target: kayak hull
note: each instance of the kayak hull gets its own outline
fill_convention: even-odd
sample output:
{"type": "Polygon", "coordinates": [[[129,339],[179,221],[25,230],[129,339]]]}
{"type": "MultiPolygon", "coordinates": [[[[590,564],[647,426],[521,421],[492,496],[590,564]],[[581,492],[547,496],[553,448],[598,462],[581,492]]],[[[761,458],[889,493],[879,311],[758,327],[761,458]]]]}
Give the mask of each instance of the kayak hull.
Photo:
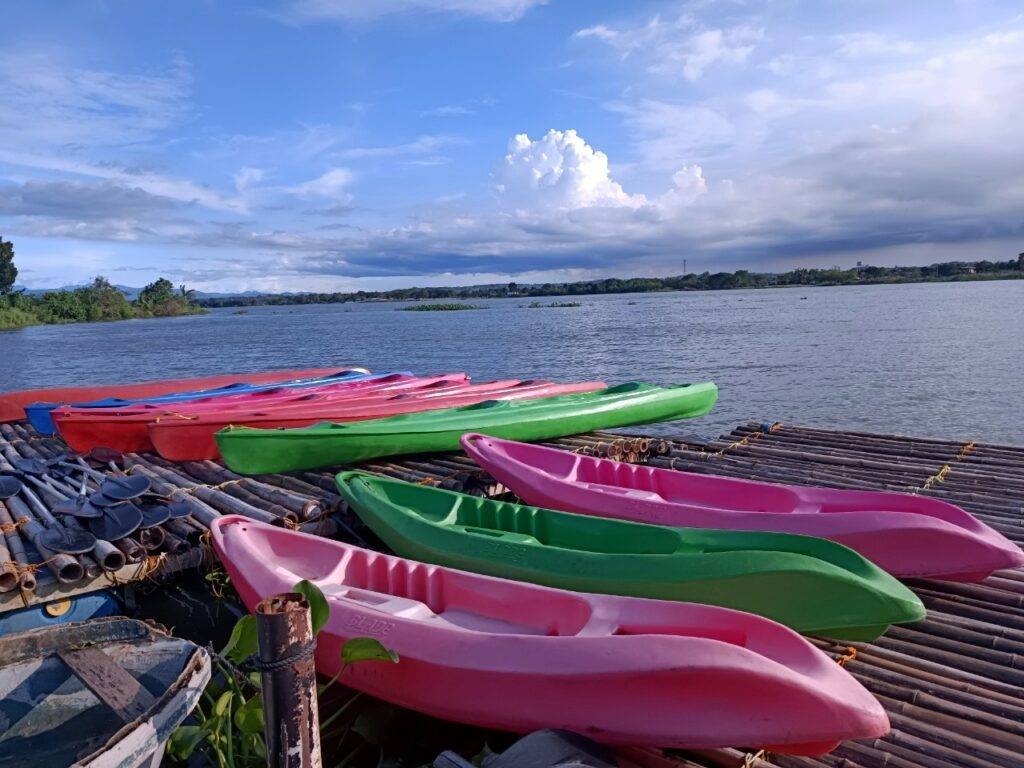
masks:
{"type": "Polygon", "coordinates": [[[340,367],[271,371],[255,373],[223,374],[203,377],[157,380],[135,383],[30,389],[0,393],[0,423],[25,419],[25,407],[36,402],[80,402],[109,397],[142,398],[158,396],[181,390],[220,387],[234,382],[265,383],[288,378],[303,378],[329,375],[340,367]]]}
{"type": "Polygon", "coordinates": [[[789,533],[826,538],[848,546],[896,577],[980,581],[996,570],[1024,566],[1024,552],[1013,543],[954,504],[916,495],[775,484],[636,465],[479,435],[466,435],[461,443],[469,456],[526,503],[565,511],[661,525],[789,533]]]}
{"type": "Polygon", "coordinates": [[[241,426],[265,429],[286,429],[306,427],[326,421],[340,423],[383,418],[403,414],[449,408],[489,400],[506,400],[547,397],[602,389],[605,385],[599,381],[565,385],[543,382],[497,382],[493,384],[469,385],[443,393],[430,393],[425,396],[410,393],[399,398],[373,401],[336,401],[267,409],[256,412],[231,412],[192,419],[165,419],[147,424],[149,440],[160,455],[170,460],[181,461],[221,458],[215,437],[219,430],[232,426],[241,426]]]}
{"type": "Polygon", "coordinates": [[[345,424],[327,424],[292,430],[258,430],[247,428],[226,428],[215,435],[221,454],[232,471],[251,474],[309,469],[402,454],[458,450],[462,434],[476,431],[514,439],[539,440],[607,428],[700,416],[711,410],[717,397],[717,389],[712,382],[665,388],[634,382],[596,392],[516,402],[489,401],[466,407],[345,424]]]}
{"type": "MultiPolygon", "coordinates": [[[[124,399],[115,397],[103,398],[87,402],[73,403],[76,407],[85,409],[119,407],[143,403],[173,403],[210,398],[215,396],[253,392],[281,387],[310,387],[324,384],[355,380],[370,377],[369,371],[362,368],[335,370],[325,375],[312,378],[286,379],[272,379],[267,383],[254,383],[240,380],[234,381],[219,387],[185,391],[178,391],[145,399],[124,399]]],[[[63,404],[50,402],[35,402],[25,407],[26,418],[37,432],[44,435],[54,434],[56,428],[51,413],[63,404]]]]}
{"type": "Polygon", "coordinates": [[[214,547],[250,611],[264,597],[290,590],[299,579],[311,579],[323,590],[331,608],[327,624],[317,639],[317,670],[328,677],[340,673],[341,647],[352,636],[373,636],[399,655],[399,663],[367,662],[351,666],[340,679],[345,685],[429,715],[478,726],[521,732],[550,727],[570,729],[606,743],[688,748],[753,745],[791,754],[822,754],[847,738],[879,737],[888,731],[888,721],[879,703],[840,667],[792,631],[753,615],[712,607],[566,592],[418,563],[232,516],[218,519],[211,528],[214,547]]]}
{"type": "Polygon", "coordinates": [[[924,619],[924,606],[909,589],[853,551],[827,540],[786,534],[671,528],[574,514],[475,497],[356,472],[342,472],[336,479],[342,497],[375,534],[400,556],[479,573],[577,591],[704,603],[757,613],[804,633],[854,640],[873,640],[891,624],[924,619]]]}
{"type": "MultiPolygon", "coordinates": [[[[294,391],[283,399],[275,392],[272,399],[262,397],[265,393],[253,393],[209,398],[199,401],[158,405],[137,404],[123,408],[57,408],[52,411],[52,418],[63,439],[76,451],[84,453],[98,446],[114,448],[124,452],[150,452],[155,450],[150,427],[155,424],[199,424],[211,413],[218,414],[218,401],[227,401],[222,414],[245,414],[245,409],[239,404],[248,401],[251,409],[266,409],[288,405],[295,407],[303,403],[351,401],[356,398],[387,397],[415,386],[427,387],[430,392],[434,383],[445,381],[444,377],[417,378],[406,374],[379,374],[355,380],[340,382],[317,389],[315,395],[303,394],[304,389],[294,391]]],[[[459,374],[450,383],[454,387],[465,383],[465,375],[459,374]]],[[[232,417],[224,415],[225,422],[231,423],[232,417]]]]}

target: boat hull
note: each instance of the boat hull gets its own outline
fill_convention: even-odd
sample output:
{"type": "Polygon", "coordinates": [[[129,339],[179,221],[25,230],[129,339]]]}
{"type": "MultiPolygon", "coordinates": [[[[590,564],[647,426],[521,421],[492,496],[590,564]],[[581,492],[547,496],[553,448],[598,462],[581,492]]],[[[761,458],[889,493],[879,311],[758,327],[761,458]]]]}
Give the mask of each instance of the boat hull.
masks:
{"type": "Polygon", "coordinates": [[[718,390],[712,382],[665,388],[634,382],[596,392],[516,402],[490,401],[460,408],[345,424],[329,424],[291,430],[256,430],[249,428],[228,428],[215,435],[221,453],[231,470],[245,474],[253,474],[317,468],[392,455],[457,450],[462,434],[475,431],[514,439],[529,440],[545,439],[600,429],[700,416],[712,409],[718,390]]]}
{"type": "Polygon", "coordinates": [[[672,528],[580,515],[480,498],[356,472],[344,472],[337,476],[338,489],[352,510],[394,551],[404,557],[470,571],[578,591],[704,603],[757,613],[804,633],[866,642],[883,633],[889,624],[921,620],[926,615],[922,603],[909,589],[853,551],[827,540],[785,534],[672,528]]]}
{"type": "Polygon", "coordinates": [[[157,380],[136,383],[29,389],[0,393],[0,423],[25,419],[25,407],[35,402],[51,402],[58,403],[81,402],[110,397],[131,398],[144,398],[158,396],[181,390],[219,387],[236,382],[263,383],[292,378],[304,378],[328,375],[346,366],[323,368],[269,371],[254,373],[223,374],[203,377],[157,380]]]}
{"type": "Polygon", "coordinates": [[[299,579],[310,579],[322,588],[330,606],[329,620],[317,640],[317,671],[332,676],[340,672],[341,649],[348,638],[372,635],[400,656],[397,664],[370,662],[351,666],[340,679],[345,685],[429,715],[483,727],[522,732],[551,727],[570,729],[609,744],[699,748],[743,744],[794,754],[822,754],[846,738],[879,737],[889,729],[883,709],[845,671],[793,632],[759,617],[720,608],[566,592],[427,565],[228,516],[211,526],[213,544],[250,611],[264,597],[289,590],[299,579]]]}
{"type": "Polygon", "coordinates": [[[848,546],[896,577],[980,581],[996,570],[1024,566],[1024,552],[1012,542],[955,505],[916,495],[775,484],[636,465],[478,435],[466,435],[461,442],[468,455],[526,503],[566,511],[660,525],[801,534],[826,538],[848,546]]]}
{"type": "MultiPolygon", "coordinates": [[[[91,401],[75,403],[78,408],[104,408],[126,406],[143,402],[154,403],[172,403],[203,399],[220,395],[237,394],[281,387],[293,387],[298,388],[361,379],[370,375],[364,368],[335,370],[325,375],[311,378],[283,379],[274,378],[267,383],[254,383],[242,380],[237,380],[218,387],[174,392],[143,399],[127,399],[115,397],[103,398],[91,401]]],[[[56,430],[51,412],[62,404],[51,402],[35,402],[25,407],[25,416],[36,431],[44,435],[53,434],[56,430]]]]}
{"type": "Polygon", "coordinates": [[[454,407],[489,400],[506,400],[529,399],[580,392],[595,391],[604,387],[602,382],[582,382],[577,384],[563,385],[546,382],[498,382],[494,384],[468,385],[445,393],[409,394],[399,398],[370,401],[334,401],[324,404],[316,403],[269,409],[247,413],[233,411],[229,413],[189,419],[166,419],[148,425],[149,441],[164,458],[179,461],[221,458],[215,437],[217,432],[230,426],[241,426],[264,429],[287,429],[304,427],[323,422],[344,423],[454,407]]]}
{"type": "MultiPolygon", "coordinates": [[[[405,374],[381,374],[352,381],[343,382],[316,389],[315,394],[291,393],[281,400],[276,393],[265,401],[259,393],[208,398],[201,401],[159,405],[140,404],[122,408],[103,408],[55,409],[52,413],[53,420],[62,437],[74,450],[85,453],[97,446],[109,447],[125,452],[149,452],[157,450],[150,433],[153,424],[183,424],[199,426],[210,419],[210,414],[223,415],[224,423],[233,423],[233,416],[246,414],[243,403],[250,402],[249,408],[261,412],[288,406],[309,408],[320,402],[349,403],[355,399],[387,398],[420,385],[433,392],[433,382],[445,380],[441,377],[419,379],[405,374]],[[227,401],[223,407],[217,401],[227,401]],[[401,381],[391,381],[396,377],[401,381]]],[[[465,386],[464,376],[451,382],[452,387],[465,386]]],[[[188,435],[187,431],[173,434],[176,441],[188,435]]],[[[204,455],[195,458],[216,458],[218,454],[204,455]]]]}

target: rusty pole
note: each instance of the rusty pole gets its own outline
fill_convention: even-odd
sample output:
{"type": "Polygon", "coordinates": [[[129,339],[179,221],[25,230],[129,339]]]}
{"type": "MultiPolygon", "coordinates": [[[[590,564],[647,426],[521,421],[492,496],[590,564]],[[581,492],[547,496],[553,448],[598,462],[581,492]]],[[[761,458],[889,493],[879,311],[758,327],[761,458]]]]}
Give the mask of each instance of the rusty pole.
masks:
{"type": "Polygon", "coordinates": [[[297,593],[284,593],[264,599],[256,608],[259,666],[261,673],[267,754],[267,763],[270,768],[322,768],[320,743],[316,677],[313,655],[315,640],[312,633],[310,607],[305,597],[297,593]]]}

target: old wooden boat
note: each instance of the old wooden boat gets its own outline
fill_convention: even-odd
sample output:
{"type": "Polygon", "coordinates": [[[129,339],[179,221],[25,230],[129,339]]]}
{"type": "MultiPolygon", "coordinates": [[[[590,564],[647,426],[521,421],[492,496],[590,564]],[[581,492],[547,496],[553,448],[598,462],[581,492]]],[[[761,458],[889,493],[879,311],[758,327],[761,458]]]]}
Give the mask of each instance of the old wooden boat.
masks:
{"type": "Polygon", "coordinates": [[[566,511],[663,525],[753,531],[771,531],[824,537],[852,548],[888,572],[900,578],[916,577],[979,582],[996,570],[1024,566],[1024,553],[1018,546],[959,507],[940,500],[917,495],[776,484],[630,464],[471,433],[463,437],[462,444],[468,455],[527,503],[566,511]]]}
{"type": "Polygon", "coordinates": [[[218,518],[211,527],[213,546],[250,611],[263,598],[289,590],[299,579],[313,580],[325,594],[331,611],[316,645],[316,666],[324,676],[340,674],[343,642],[355,636],[373,636],[399,655],[398,663],[369,662],[352,666],[340,677],[344,685],[427,714],[474,725],[520,732],[549,727],[570,729],[606,743],[691,748],[743,745],[796,754],[826,753],[844,739],[878,737],[888,732],[888,720],[880,704],[841,667],[789,628],[752,614],[703,605],[571,592],[429,565],[233,516],[218,518]]]}
{"type": "Polygon", "coordinates": [[[0,764],[28,768],[127,768],[159,766],[168,737],[196,705],[210,676],[210,662],[206,650],[139,621],[122,618],[106,618],[13,634],[0,638],[0,764]]]}
{"type": "Polygon", "coordinates": [[[889,624],[921,620],[926,610],[912,591],[853,551],[828,540],[785,534],[673,528],[573,514],[482,498],[357,472],[343,472],[336,477],[339,490],[350,507],[393,550],[401,556],[481,573],[581,591],[706,603],[758,613],[801,632],[853,640],[871,640],[883,633],[889,624]]]}
{"type": "Polygon", "coordinates": [[[229,467],[236,472],[251,474],[316,468],[391,455],[458,449],[460,436],[471,431],[516,439],[538,440],[599,429],[693,417],[709,412],[717,397],[717,387],[711,382],[662,388],[638,381],[598,391],[517,401],[489,400],[469,406],[342,424],[320,424],[305,428],[276,430],[229,426],[215,435],[221,453],[229,467]]]}

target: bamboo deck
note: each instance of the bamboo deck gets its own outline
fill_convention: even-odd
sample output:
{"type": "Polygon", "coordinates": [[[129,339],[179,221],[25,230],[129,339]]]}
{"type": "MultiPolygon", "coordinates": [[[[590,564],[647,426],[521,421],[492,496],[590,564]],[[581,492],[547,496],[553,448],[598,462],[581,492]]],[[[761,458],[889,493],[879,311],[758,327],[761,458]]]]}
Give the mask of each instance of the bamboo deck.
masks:
{"type": "MultiPolygon", "coordinates": [[[[884,739],[846,743],[830,755],[816,759],[745,753],[739,749],[663,755],[641,750],[630,751],[634,763],[650,766],[778,766],[782,768],[1018,768],[1024,764],[1024,571],[1002,571],[979,585],[917,581],[910,583],[930,611],[927,621],[893,628],[875,643],[850,645],[817,638],[813,641],[838,660],[882,702],[891,718],[892,733],[884,739]]],[[[597,433],[549,441],[550,446],[623,460],[697,472],[799,484],[920,493],[958,504],[1020,545],[1024,545],[1024,447],[926,439],[751,423],[709,442],[597,433]]],[[[156,489],[194,505],[188,524],[199,530],[218,514],[237,513],[279,524],[362,542],[358,522],[347,515],[333,485],[333,471],[242,478],[213,462],[173,464],[152,456],[127,455],[125,465],[152,478],[156,489]]],[[[197,537],[181,531],[167,540],[188,542],[175,553],[156,546],[145,559],[114,574],[103,572],[74,585],[58,584],[45,569],[37,569],[38,584],[33,594],[16,589],[0,595],[0,612],[144,578],[157,578],[200,562],[203,551],[197,537]]],[[[506,490],[463,455],[445,455],[363,463],[361,469],[480,495],[498,495],[506,490]]],[[[0,455],[52,455],[64,449],[59,440],[41,438],[23,424],[0,425],[0,455]]]]}

